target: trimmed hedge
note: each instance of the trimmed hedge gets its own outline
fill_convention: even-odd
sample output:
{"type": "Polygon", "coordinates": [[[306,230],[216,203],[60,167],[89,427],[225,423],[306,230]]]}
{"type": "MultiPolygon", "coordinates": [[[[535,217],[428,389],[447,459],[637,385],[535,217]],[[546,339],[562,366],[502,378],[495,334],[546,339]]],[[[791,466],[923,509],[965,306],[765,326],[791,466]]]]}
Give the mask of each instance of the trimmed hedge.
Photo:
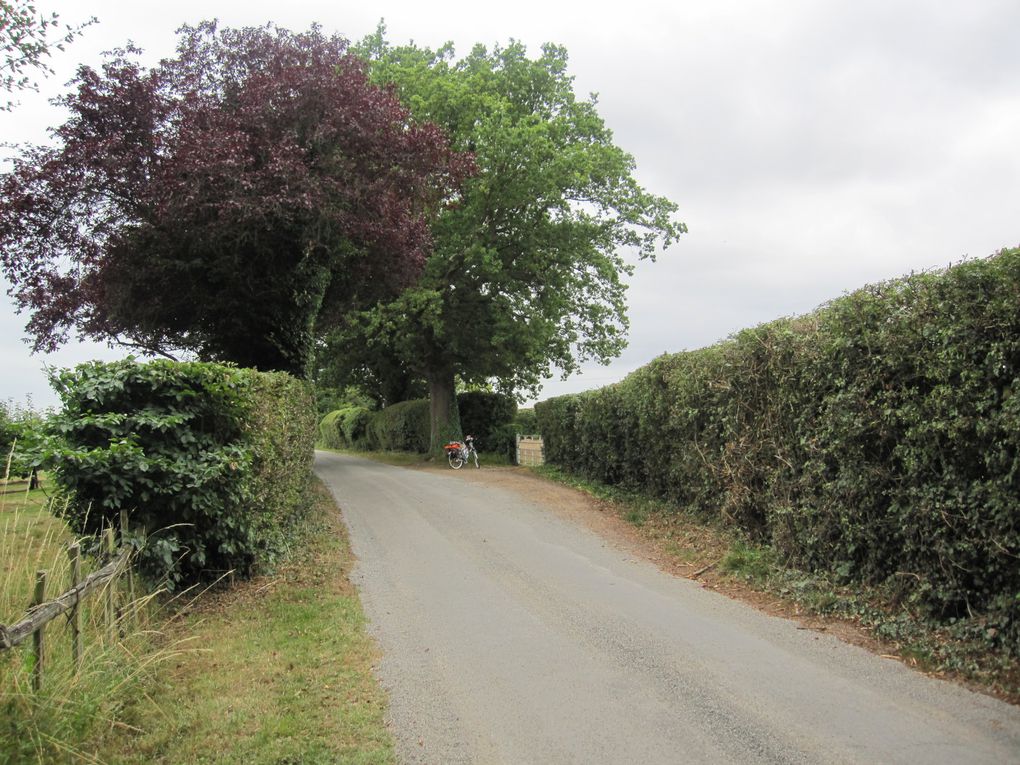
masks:
{"type": "Polygon", "coordinates": [[[328,413],[319,423],[319,434],[318,443],[328,448],[338,449],[353,448],[365,448],[367,444],[367,426],[373,412],[363,407],[351,405],[328,413]]]}
{"type": "Polygon", "coordinates": [[[369,448],[386,451],[410,451],[424,453],[428,452],[430,437],[430,425],[429,402],[426,398],[393,404],[371,414],[367,423],[367,443],[369,448]]]}
{"type": "Polygon", "coordinates": [[[512,396],[492,392],[477,391],[460,393],[457,397],[463,434],[473,434],[477,440],[476,446],[482,451],[498,453],[507,453],[512,450],[514,439],[514,431],[509,428],[517,412],[517,402],[512,396]]]}
{"type": "MultiPolygon", "coordinates": [[[[328,448],[362,448],[389,451],[408,451],[427,453],[430,440],[429,402],[426,398],[394,404],[377,411],[351,406],[328,413],[319,423],[319,443],[328,448]]],[[[468,392],[457,395],[463,433],[475,434],[480,447],[488,451],[505,451],[508,438],[506,428],[516,414],[516,402],[507,395],[485,392],[468,392]]]]}
{"type": "Polygon", "coordinates": [[[982,629],[1016,655],[1020,650],[1020,250],[1014,248],[987,259],[868,287],[828,304],[807,317],[781,320],[745,331],[712,348],[660,357],[615,386],[542,402],[535,407],[548,461],[602,482],[640,488],[705,517],[719,517],[779,551],[794,566],[831,573],[844,582],[886,583],[930,616],[948,622],[978,613],[982,629]]]}
{"type": "Polygon", "coordinates": [[[272,565],[287,546],[291,529],[303,510],[303,496],[310,473],[315,429],[315,402],[307,385],[283,373],[265,373],[214,364],[157,361],[145,364],[129,360],[110,363],[91,362],[55,374],[51,380],[65,405],[52,424],[65,443],[49,454],[58,483],[70,498],[65,511],[72,526],[87,535],[98,536],[105,525],[116,521],[122,508],[129,511],[132,528],[145,532],[146,542],[138,557],[143,572],[154,579],[165,579],[171,588],[212,578],[231,568],[245,575],[272,565]]]}
{"type": "Polygon", "coordinates": [[[341,449],[349,446],[344,439],[340,420],[343,410],[334,410],[326,414],[320,421],[318,425],[318,433],[317,444],[331,449],[341,449]]]}

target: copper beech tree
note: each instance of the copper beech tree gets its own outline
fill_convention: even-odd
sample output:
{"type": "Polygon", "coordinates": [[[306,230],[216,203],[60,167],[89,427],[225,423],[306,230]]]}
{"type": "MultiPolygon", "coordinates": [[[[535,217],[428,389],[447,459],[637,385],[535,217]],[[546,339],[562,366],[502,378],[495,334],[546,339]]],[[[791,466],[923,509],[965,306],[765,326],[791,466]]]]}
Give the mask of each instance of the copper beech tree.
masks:
{"type": "Polygon", "coordinates": [[[100,71],[81,66],[69,92],[58,100],[71,116],[52,132],[53,145],[21,147],[10,172],[0,177],[0,262],[18,308],[29,314],[28,328],[35,351],[51,351],[75,334],[165,354],[184,349],[205,359],[231,361],[244,366],[306,374],[315,337],[351,309],[392,295],[415,280],[431,250],[429,220],[455,196],[459,181],[473,169],[471,156],[450,151],[444,132],[432,124],[416,123],[391,93],[369,82],[362,62],[350,54],[346,40],[320,32],[292,33],[274,26],[221,30],[209,22],[180,29],[176,55],[148,69],[139,63],[137,48],[110,53],[100,71]]]}

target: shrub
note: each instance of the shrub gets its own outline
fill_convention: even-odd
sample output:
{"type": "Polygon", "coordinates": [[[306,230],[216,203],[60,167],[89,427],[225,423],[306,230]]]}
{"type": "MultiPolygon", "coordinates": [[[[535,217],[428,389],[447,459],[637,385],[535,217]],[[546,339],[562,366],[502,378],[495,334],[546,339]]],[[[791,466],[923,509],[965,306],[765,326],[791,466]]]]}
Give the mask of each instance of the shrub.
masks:
{"type": "Polygon", "coordinates": [[[516,436],[522,432],[516,424],[510,423],[492,429],[487,438],[482,444],[484,451],[505,456],[513,464],[516,458],[516,436]]]}
{"type": "Polygon", "coordinates": [[[214,364],[155,361],[144,365],[130,360],[112,363],[88,363],[53,375],[52,381],[65,405],[52,424],[67,443],[50,451],[57,479],[70,498],[66,512],[73,529],[95,536],[125,508],[129,513],[132,527],[145,531],[147,542],[138,559],[143,572],[154,578],[165,578],[170,586],[189,584],[234,568],[244,574],[272,565],[286,547],[290,529],[299,516],[311,464],[316,412],[308,386],[283,373],[264,373],[214,364]]]}
{"type": "Polygon", "coordinates": [[[340,449],[345,448],[349,445],[345,442],[341,428],[342,424],[340,418],[342,412],[338,409],[327,413],[320,421],[318,427],[318,434],[317,445],[332,449],[340,449]]]}
{"type": "Polygon", "coordinates": [[[366,427],[367,443],[369,448],[387,451],[410,451],[424,453],[428,452],[430,437],[430,425],[429,402],[426,398],[393,404],[373,413],[368,417],[366,427]]]}
{"type": "Polygon", "coordinates": [[[357,406],[351,406],[342,411],[340,419],[340,429],[348,446],[352,448],[364,448],[367,441],[367,427],[373,412],[368,408],[357,406]]]}
{"type": "Polygon", "coordinates": [[[367,444],[367,426],[373,412],[363,407],[353,405],[349,405],[328,413],[321,420],[318,427],[319,436],[318,443],[327,448],[337,449],[366,448],[367,444]]]}
{"type": "MultiPolygon", "coordinates": [[[[360,448],[427,453],[430,442],[430,404],[426,398],[392,404],[376,412],[353,406],[332,412],[320,422],[320,443],[331,448],[360,448]]],[[[507,395],[485,392],[458,393],[457,401],[461,419],[462,432],[475,435],[480,447],[488,451],[506,451],[508,439],[513,441],[505,426],[510,423],[516,412],[516,402],[507,395]]]]}
{"type": "MultiPolygon", "coordinates": [[[[490,452],[505,452],[507,448],[507,435],[509,431],[504,427],[511,423],[517,411],[516,401],[510,396],[493,392],[473,391],[457,394],[457,400],[462,432],[473,435],[478,439],[478,447],[490,452]]],[[[508,438],[513,439],[512,433],[508,438]]]]}
{"type": "Polygon", "coordinates": [[[660,357],[615,385],[582,394],[553,398],[534,407],[548,461],[602,482],[638,488],[671,501],[702,517],[716,517],[773,546],[786,561],[809,570],[826,570],[841,579],[894,586],[932,618],[950,620],[977,613],[994,639],[1020,655],[1020,517],[1016,511],[1020,474],[1020,250],[1006,250],[992,258],[868,287],[828,304],[807,317],[780,320],[741,333],[709,349],[660,357]]]}
{"type": "Polygon", "coordinates": [[[36,411],[33,407],[30,398],[26,404],[14,404],[10,402],[0,402],[0,477],[23,478],[34,477],[43,457],[46,440],[45,432],[47,414],[36,411]]]}
{"type": "Polygon", "coordinates": [[[519,409],[513,419],[512,425],[514,425],[516,432],[527,435],[535,435],[539,433],[536,417],[533,409],[519,409]]]}

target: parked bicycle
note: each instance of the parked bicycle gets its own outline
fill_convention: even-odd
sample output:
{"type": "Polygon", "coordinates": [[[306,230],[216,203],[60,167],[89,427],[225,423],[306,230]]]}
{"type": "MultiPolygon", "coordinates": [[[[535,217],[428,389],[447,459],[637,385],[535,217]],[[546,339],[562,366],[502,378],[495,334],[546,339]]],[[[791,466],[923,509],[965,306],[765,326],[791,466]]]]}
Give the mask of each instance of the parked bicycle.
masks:
{"type": "Polygon", "coordinates": [[[474,441],[473,436],[469,435],[465,437],[464,442],[454,441],[447,443],[444,447],[447,454],[450,467],[456,470],[461,468],[473,456],[475,467],[479,467],[478,455],[474,445],[474,441]]]}

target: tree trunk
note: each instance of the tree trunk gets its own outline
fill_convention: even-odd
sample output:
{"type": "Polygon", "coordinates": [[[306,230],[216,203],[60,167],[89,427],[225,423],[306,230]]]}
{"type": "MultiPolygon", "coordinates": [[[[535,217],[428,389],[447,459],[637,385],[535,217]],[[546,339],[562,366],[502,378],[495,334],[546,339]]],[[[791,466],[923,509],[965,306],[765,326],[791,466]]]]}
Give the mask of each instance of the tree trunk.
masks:
{"type": "Polygon", "coordinates": [[[427,376],[429,386],[430,406],[430,454],[437,457],[445,457],[443,447],[448,441],[459,440],[462,436],[455,390],[454,372],[451,368],[439,370],[431,370],[427,376]]]}

